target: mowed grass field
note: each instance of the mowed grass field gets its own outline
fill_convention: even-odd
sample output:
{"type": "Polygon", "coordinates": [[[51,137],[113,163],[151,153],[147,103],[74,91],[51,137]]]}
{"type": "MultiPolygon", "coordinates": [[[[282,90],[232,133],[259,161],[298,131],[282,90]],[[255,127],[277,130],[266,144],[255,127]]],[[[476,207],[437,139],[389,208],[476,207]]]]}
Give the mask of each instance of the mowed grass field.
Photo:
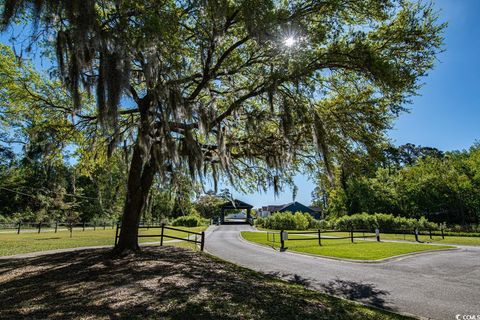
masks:
{"type": "MultiPolygon", "coordinates": [[[[464,236],[449,236],[445,235],[445,240],[439,235],[432,235],[432,239],[430,239],[429,235],[419,235],[418,237],[419,241],[426,243],[444,244],[473,245],[480,245],[480,237],[470,236],[472,237],[464,236]]],[[[415,236],[412,234],[389,234],[381,233],[381,240],[401,240],[415,242],[415,236]]],[[[333,233],[325,233],[325,236],[349,236],[349,232],[335,232],[333,233]]],[[[355,236],[361,236],[363,233],[354,233],[355,236]]],[[[376,235],[373,233],[365,233],[365,235],[376,235]]]]}
{"type": "MultiPolygon", "coordinates": [[[[429,235],[419,235],[419,241],[427,243],[443,244],[450,245],[448,244],[459,245],[480,245],[480,237],[472,236],[455,236],[445,235],[445,240],[439,235],[433,235],[431,240],[429,235]]],[[[389,234],[381,233],[381,240],[403,240],[408,241],[415,242],[415,236],[412,234],[389,234]]],[[[330,232],[328,233],[322,234],[322,236],[349,236],[349,232],[330,232]]],[[[271,230],[262,228],[258,228],[258,230],[273,232],[281,232],[278,230],[271,230]]],[[[362,236],[363,233],[359,232],[355,232],[353,236],[362,236]]],[[[364,233],[370,236],[376,235],[373,233],[364,233]]],[[[296,231],[294,230],[286,230],[289,231],[296,231]]],[[[310,231],[316,231],[315,229],[310,231]]]]}
{"type": "MultiPolygon", "coordinates": [[[[72,238],[70,238],[70,232],[66,230],[62,230],[55,233],[51,231],[45,231],[40,233],[32,232],[26,232],[18,234],[11,232],[0,233],[0,256],[4,256],[31,252],[70,248],[94,246],[113,246],[115,239],[115,229],[108,229],[87,230],[75,229],[72,234],[72,238]]],[[[165,242],[172,239],[164,238],[164,245],[173,245],[187,247],[195,247],[193,243],[183,241],[179,242],[165,242]]],[[[175,236],[181,238],[186,238],[189,234],[182,232],[165,229],[165,235],[175,236]]],[[[160,234],[161,229],[154,229],[140,229],[140,235],[153,235],[160,234]]],[[[142,237],[138,239],[140,243],[153,242],[160,242],[160,237],[142,237]]],[[[203,227],[188,228],[184,227],[174,227],[193,232],[200,232],[207,228],[203,227]]]]}
{"type": "MultiPolygon", "coordinates": [[[[377,260],[410,253],[434,250],[446,249],[455,247],[450,246],[432,245],[401,242],[380,242],[356,239],[352,244],[350,239],[322,239],[322,247],[318,243],[318,239],[310,240],[288,240],[284,242],[289,251],[294,251],[324,256],[339,258],[359,260],[377,260]]],[[[241,232],[243,238],[249,241],[264,245],[280,248],[280,244],[277,237],[277,242],[269,241],[268,237],[266,232],[241,232]]],[[[292,238],[309,237],[300,235],[288,235],[292,238]]]]}
{"type": "MultiPolygon", "coordinates": [[[[431,240],[428,235],[419,235],[419,240],[423,242],[437,243],[440,244],[447,244],[470,245],[480,245],[480,237],[476,237],[472,236],[473,237],[461,236],[445,236],[445,239],[438,235],[433,235],[431,240]]],[[[395,234],[382,234],[382,238],[386,240],[398,240],[415,241],[415,236],[412,234],[405,235],[395,234]]]]}
{"type": "MultiPolygon", "coordinates": [[[[419,235],[418,237],[419,241],[426,243],[442,244],[475,245],[480,245],[480,237],[470,236],[451,236],[445,235],[445,239],[442,239],[441,235],[432,235],[432,239],[430,239],[429,235],[419,235]]],[[[416,242],[414,234],[389,234],[381,233],[381,240],[398,240],[416,242]]],[[[347,232],[334,232],[330,233],[324,233],[325,236],[347,236],[351,235],[347,232]]],[[[362,236],[363,232],[354,232],[354,236],[362,236]]],[[[374,236],[374,233],[365,233],[366,236],[374,236]]]]}

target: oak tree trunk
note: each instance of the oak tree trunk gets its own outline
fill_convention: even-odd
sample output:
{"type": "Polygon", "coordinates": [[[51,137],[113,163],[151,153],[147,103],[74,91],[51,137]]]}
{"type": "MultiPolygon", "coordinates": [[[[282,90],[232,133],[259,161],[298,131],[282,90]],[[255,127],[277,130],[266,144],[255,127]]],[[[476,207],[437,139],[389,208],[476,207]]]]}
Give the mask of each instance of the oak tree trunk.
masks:
{"type": "Polygon", "coordinates": [[[155,159],[151,148],[151,144],[146,144],[147,138],[150,132],[151,117],[150,100],[148,97],[141,101],[139,108],[141,116],[141,120],[134,147],[128,176],[126,196],[119,238],[117,245],[114,250],[115,253],[121,253],[139,250],[138,239],[138,227],[140,220],[155,174],[155,159]]]}
{"type": "Polygon", "coordinates": [[[141,152],[138,145],[136,145],[133,152],[127,186],[127,191],[119,239],[118,243],[115,249],[116,252],[132,251],[136,251],[139,249],[138,242],[138,227],[142,211],[143,211],[149,191],[151,187],[155,173],[153,157],[149,162],[144,165],[141,156],[141,152]]]}

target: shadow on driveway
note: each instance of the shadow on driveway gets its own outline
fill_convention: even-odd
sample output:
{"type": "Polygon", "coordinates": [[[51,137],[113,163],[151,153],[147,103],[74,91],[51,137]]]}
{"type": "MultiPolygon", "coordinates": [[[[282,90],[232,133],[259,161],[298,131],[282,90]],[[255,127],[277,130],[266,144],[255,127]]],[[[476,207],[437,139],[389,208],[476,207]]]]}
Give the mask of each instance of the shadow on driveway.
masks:
{"type": "Polygon", "coordinates": [[[379,307],[386,309],[392,309],[385,305],[385,301],[384,297],[390,294],[389,292],[384,290],[376,289],[375,285],[373,284],[336,279],[324,284],[320,285],[323,290],[329,294],[343,297],[352,300],[356,300],[364,302],[370,304],[374,306],[379,307]]]}
{"type": "Polygon", "coordinates": [[[270,272],[269,275],[281,278],[292,283],[301,285],[313,289],[318,289],[328,294],[345,298],[351,300],[361,301],[370,305],[388,310],[394,311],[395,309],[390,306],[387,306],[384,298],[390,294],[389,291],[377,289],[374,284],[359,282],[342,280],[338,278],[327,283],[322,283],[318,284],[314,281],[303,277],[297,274],[292,274],[277,272],[270,272]]]}

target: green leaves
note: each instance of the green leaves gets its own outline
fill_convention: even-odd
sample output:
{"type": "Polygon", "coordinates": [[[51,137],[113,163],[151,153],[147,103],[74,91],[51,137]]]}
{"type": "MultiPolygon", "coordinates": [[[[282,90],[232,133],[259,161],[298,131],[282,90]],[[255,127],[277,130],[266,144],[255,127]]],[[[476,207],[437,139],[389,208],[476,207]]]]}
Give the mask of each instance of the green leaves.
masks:
{"type": "MultiPolygon", "coordinates": [[[[109,144],[111,150],[122,141],[130,145],[139,143],[143,165],[155,158],[156,169],[167,184],[172,182],[170,172],[188,173],[200,182],[206,176],[216,181],[221,175],[241,189],[259,189],[274,185],[276,190],[289,183],[296,172],[307,169],[333,174],[333,166],[350,158],[357,150],[375,153],[385,131],[417,88],[440,49],[442,26],[430,6],[406,1],[373,0],[363,1],[272,1],[268,0],[222,1],[98,1],[88,0],[84,9],[67,1],[42,1],[37,4],[35,22],[57,34],[56,48],[62,83],[69,91],[75,107],[87,101],[82,94],[83,89],[95,88],[98,110],[75,111],[91,125],[98,115],[105,129],[102,133],[86,126],[90,134],[81,141],[87,147],[109,144]],[[129,106],[118,111],[121,102],[129,106]],[[102,140],[93,138],[100,133],[102,140]]],[[[12,1],[9,8],[27,7],[32,1],[12,1]]],[[[15,10],[5,13],[5,24],[10,21],[15,10]]]]}
{"type": "Polygon", "coordinates": [[[480,185],[477,173],[480,166],[478,146],[473,146],[470,151],[458,152],[448,152],[444,154],[433,148],[417,147],[411,144],[398,147],[397,160],[389,162],[382,167],[377,163],[376,168],[367,170],[359,168],[355,171],[343,164],[340,176],[340,183],[336,187],[325,190],[318,190],[320,197],[321,193],[328,193],[327,214],[334,217],[347,213],[351,214],[361,212],[384,212],[411,218],[425,217],[431,221],[452,224],[478,223],[480,216],[480,185]]]}

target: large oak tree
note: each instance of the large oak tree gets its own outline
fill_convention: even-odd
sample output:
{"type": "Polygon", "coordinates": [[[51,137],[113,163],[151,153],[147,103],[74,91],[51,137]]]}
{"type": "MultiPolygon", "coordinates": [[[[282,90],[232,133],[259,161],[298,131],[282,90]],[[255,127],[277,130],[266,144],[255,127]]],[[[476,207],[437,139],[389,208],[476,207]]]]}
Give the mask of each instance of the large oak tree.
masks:
{"type": "Polygon", "coordinates": [[[407,1],[381,0],[300,0],[296,1],[250,0],[239,1],[99,0],[68,1],[56,0],[5,0],[2,25],[9,26],[15,17],[31,19],[33,37],[55,51],[58,75],[71,93],[74,121],[99,119],[111,150],[130,133],[133,138],[126,197],[118,251],[138,250],[137,229],[141,212],[156,173],[168,184],[175,180],[176,173],[188,171],[195,180],[227,176],[233,183],[264,188],[272,184],[276,189],[296,171],[307,168],[316,169],[319,162],[327,175],[332,175],[332,165],[339,156],[356,148],[373,149],[392,119],[404,108],[404,104],[419,86],[419,81],[431,67],[441,44],[442,25],[438,24],[431,6],[407,1]],[[96,92],[97,113],[82,108],[85,92],[93,88],[96,92]]]}

